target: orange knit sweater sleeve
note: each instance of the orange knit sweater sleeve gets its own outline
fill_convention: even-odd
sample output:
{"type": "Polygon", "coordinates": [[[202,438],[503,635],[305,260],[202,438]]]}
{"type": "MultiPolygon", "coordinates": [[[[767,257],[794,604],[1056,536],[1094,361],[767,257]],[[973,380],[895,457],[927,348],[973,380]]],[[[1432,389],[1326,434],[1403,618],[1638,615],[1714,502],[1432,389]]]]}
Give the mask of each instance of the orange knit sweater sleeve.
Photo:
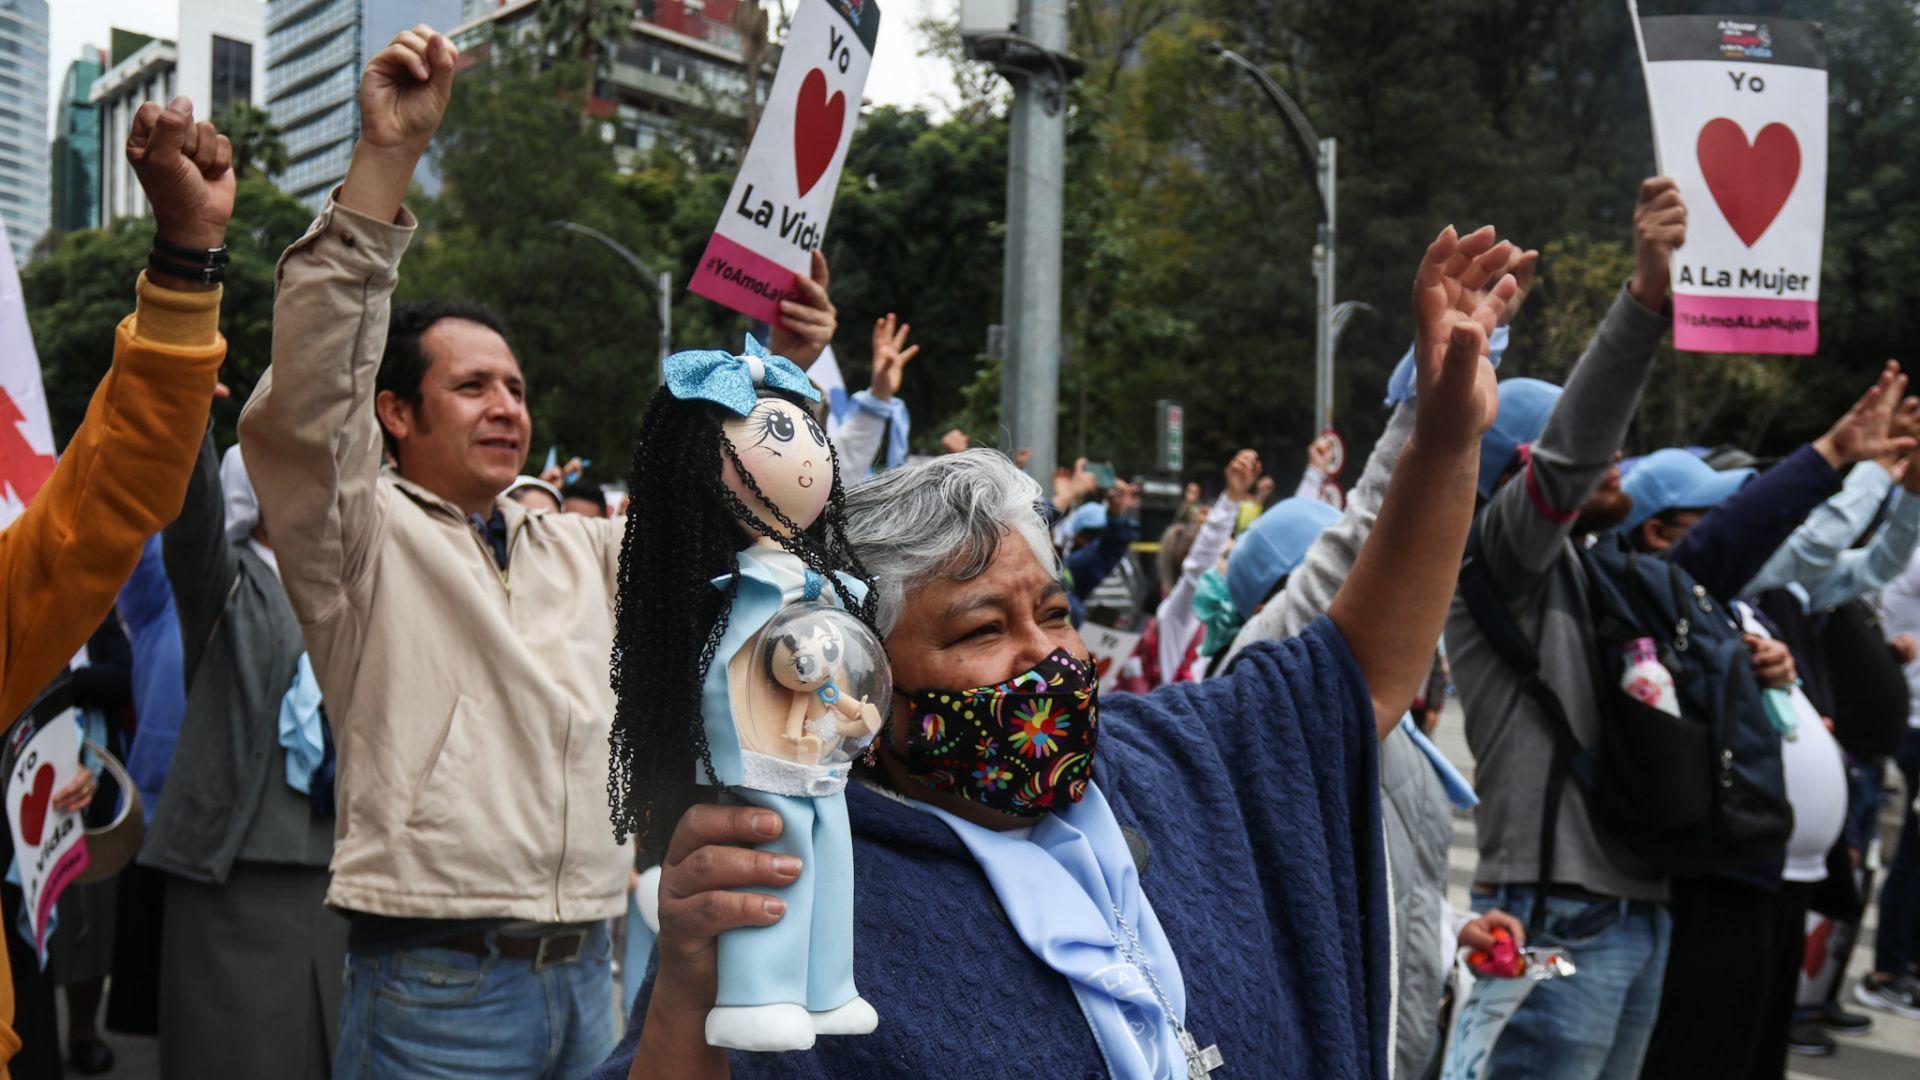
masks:
{"type": "MultiPolygon", "coordinates": [[[[217,331],[220,292],[180,292],[155,286],[141,275],[136,310],[117,329],[113,362],[52,474],[27,510],[0,533],[0,729],[11,723],[86,641],[113,606],[115,595],[136,565],[144,541],[178,515],[203,433],[226,344],[217,331]]],[[[0,1064],[17,1051],[12,987],[0,958],[0,1064]]]]}

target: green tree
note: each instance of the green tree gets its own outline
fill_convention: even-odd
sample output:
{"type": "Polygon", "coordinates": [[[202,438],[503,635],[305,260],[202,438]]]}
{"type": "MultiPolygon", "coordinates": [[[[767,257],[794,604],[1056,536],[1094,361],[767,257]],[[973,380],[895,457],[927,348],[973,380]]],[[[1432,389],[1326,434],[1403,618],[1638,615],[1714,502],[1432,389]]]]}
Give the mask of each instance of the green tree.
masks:
{"type": "MultiPolygon", "coordinates": [[[[95,388],[110,366],[116,325],[132,310],[132,283],[145,265],[153,234],[152,219],[124,219],[109,228],[75,232],[23,269],[22,288],[45,384],[56,441],[63,444],[82,419],[95,388]]],[[[274,269],[281,251],[301,236],[312,217],[303,206],[256,176],[240,180],[227,241],[231,254],[221,306],[220,328],[230,350],[220,376],[234,390],[232,398],[214,404],[214,421],[220,442],[233,443],[239,411],[271,359],[274,269]]]]}
{"type": "MultiPolygon", "coordinates": [[[[445,185],[440,199],[410,199],[424,227],[401,272],[401,298],[459,297],[487,303],[506,317],[528,380],[537,448],[550,444],[595,461],[594,474],[603,481],[620,476],[654,380],[657,328],[652,282],[640,282],[625,264],[594,242],[554,224],[569,220],[604,231],[657,268],[673,267],[677,289],[685,289],[685,268],[694,265],[726,195],[727,176],[693,173],[664,151],[630,175],[621,175],[612,147],[577,122],[582,65],[572,61],[541,69],[527,52],[496,48],[487,62],[464,72],[432,151],[445,185]]],[[[733,338],[739,322],[705,300],[679,291],[675,299],[675,342],[703,347],[733,338]]]]}
{"type": "Polygon", "coordinates": [[[562,61],[578,61],[583,65],[585,94],[581,105],[583,118],[592,100],[595,82],[616,47],[631,38],[635,0],[542,0],[536,15],[541,37],[553,55],[562,61]]]}
{"type": "Polygon", "coordinates": [[[230,139],[233,151],[233,164],[238,176],[271,177],[285,171],[289,161],[283,130],[275,124],[267,111],[246,101],[237,101],[212,119],[215,127],[230,139]]]}

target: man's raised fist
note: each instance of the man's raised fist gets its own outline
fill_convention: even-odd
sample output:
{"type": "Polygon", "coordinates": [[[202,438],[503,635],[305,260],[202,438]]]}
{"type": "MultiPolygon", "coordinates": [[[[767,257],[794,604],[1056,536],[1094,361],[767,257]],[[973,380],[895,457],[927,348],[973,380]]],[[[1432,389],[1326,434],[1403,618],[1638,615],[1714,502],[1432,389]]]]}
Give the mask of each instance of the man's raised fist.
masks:
{"type": "Polygon", "coordinates": [[[143,104],[134,116],[124,150],[151,206],[160,239],[188,248],[213,248],[222,246],[234,204],[235,184],[231,143],[207,121],[195,122],[192,104],[186,97],[177,97],[164,109],[154,101],[143,104]]]}

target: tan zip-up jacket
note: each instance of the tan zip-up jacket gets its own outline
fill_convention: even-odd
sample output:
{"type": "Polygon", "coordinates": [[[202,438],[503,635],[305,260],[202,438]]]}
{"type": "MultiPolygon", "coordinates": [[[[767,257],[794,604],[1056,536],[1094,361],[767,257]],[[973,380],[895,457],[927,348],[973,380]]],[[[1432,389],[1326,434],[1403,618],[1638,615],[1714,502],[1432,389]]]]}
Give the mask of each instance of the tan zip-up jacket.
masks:
{"type": "Polygon", "coordinates": [[[497,500],[510,529],[508,570],[500,572],[482,539],[455,505],[383,468],[383,446],[373,401],[398,265],[415,229],[413,219],[381,223],[337,205],[331,198],[306,234],[285,252],[278,266],[272,361],[241,418],[241,442],[289,598],[300,620],[338,745],[336,842],[328,904],[388,916],[585,921],[621,913],[631,857],[613,838],[608,809],[609,726],[615,707],[608,676],[621,523],[572,515],[529,514],[509,499],[497,500]]]}

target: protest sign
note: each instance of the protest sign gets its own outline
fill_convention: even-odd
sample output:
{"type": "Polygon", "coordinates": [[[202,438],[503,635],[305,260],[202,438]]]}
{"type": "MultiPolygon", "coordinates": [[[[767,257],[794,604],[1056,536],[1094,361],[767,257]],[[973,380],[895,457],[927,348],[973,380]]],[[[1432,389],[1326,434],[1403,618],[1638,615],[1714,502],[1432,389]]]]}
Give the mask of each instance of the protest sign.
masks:
{"type": "Polygon", "coordinates": [[[1100,693],[1111,693],[1128,660],[1132,657],[1142,636],[1142,632],[1122,630],[1089,622],[1080,627],[1083,639],[1095,664],[1100,693]]]}
{"type": "Polygon", "coordinates": [[[812,252],[821,246],[840,172],[857,119],[881,14],[873,0],[800,0],[789,28],[782,59],[758,125],[712,237],[690,281],[689,290],[770,325],[778,322],[780,302],[793,296],[795,276],[809,273],[812,252]]]}
{"type": "Polygon", "coordinates": [[[23,896],[23,903],[37,951],[44,955],[45,939],[55,902],[65,888],[86,869],[89,860],[80,814],[54,809],[51,797],[75,777],[80,769],[80,734],[73,710],[69,707],[38,727],[18,749],[6,779],[6,809],[23,896]]]}
{"type": "Polygon", "coordinates": [[[52,473],[56,462],[48,411],[36,352],[28,324],[20,282],[8,240],[5,223],[0,220],[0,528],[18,517],[52,473]]]}
{"type": "Polygon", "coordinates": [[[1676,180],[1689,208],[1686,243],[1673,257],[1671,271],[1676,347],[1688,351],[1806,354],[1816,352],[1827,158],[1827,80],[1824,31],[1815,23],[1747,16],[1640,17],[1631,1],[1652,115],[1658,170],[1676,180]]]}

